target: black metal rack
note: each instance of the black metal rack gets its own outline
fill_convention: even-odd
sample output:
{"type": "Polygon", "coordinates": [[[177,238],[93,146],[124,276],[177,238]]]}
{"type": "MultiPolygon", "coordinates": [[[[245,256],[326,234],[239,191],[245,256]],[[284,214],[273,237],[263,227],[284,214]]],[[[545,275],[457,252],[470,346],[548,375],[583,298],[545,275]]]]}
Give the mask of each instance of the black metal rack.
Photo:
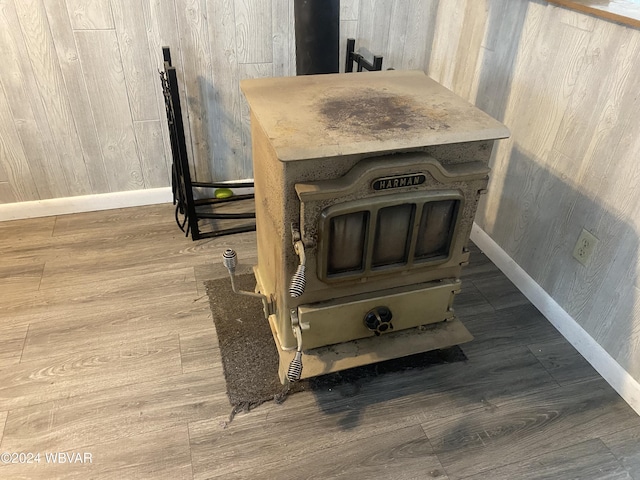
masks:
{"type": "Polygon", "coordinates": [[[233,202],[254,199],[254,194],[236,195],[229,198],[210,198],[194,199],[193,188],[215,189],[220,188],[246,188],[253,187],[253,183],[245,182],[200,182],[192,180],[188,160],[176,70],[172,65],[169,47],[163,47],[164,71],[160,73],[165,102],[167,120],[170,137],[172,156],[172,181],[173,203],[176,207],[175,212],[176,223],[187,237],[191,233],[192,240],[252,231],[256,229],[255,222],[227,228],[216,228],[212,225],[212,231],[203,231],[200,227],[200,220],[226,220],[255,219],[255,212],[227,213],[222,213],[214,211],[218,208],[233,202]],[[180,215],[184,217],[181,222],[180,215]]]}
{"type": "Polygon", "coordinates": [[[355,52],[355,39],[348,38],[347,41],[346,62],[345,67],[345,73],[349,73],[353,72],[353,64],[357,63],[357,72],[362,72],[363,70],[372,71],[378,71],[382,70],[383,57],[381,56],[373,55],[373,62],[369,62],[362,54],[355,52]]]}

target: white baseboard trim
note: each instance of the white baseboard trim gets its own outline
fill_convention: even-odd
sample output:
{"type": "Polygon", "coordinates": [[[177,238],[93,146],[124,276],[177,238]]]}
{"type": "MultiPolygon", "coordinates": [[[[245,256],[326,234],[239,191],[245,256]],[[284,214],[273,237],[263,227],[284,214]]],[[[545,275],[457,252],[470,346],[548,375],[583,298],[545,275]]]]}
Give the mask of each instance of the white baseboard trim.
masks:
{"type": "MultiPolygon", "coordinates": [[[[158,188],[70,197],[4,204],[0,204],[0,222],[4,221],[60,215],[132,207],[172,202],[172,192],[171,187],[158,188]]],[[[211,188],[194,188],[194,197],[199,198],[205,198],[211,196],[211,188]]],[[[236,195],[253,193],[253,186],[239,187],[232,189],[236,195]]],[[[253,183],[253,178],[240,180],[226,181],[220,183],[253,183]]]]}
{"type": "Polygon", "coordinates": [[[640,383],[636,380],[601,346],[538,284],[484,231],[474,222],[471,236],[472,240],[513,283],[529,300],[579,352],[640,416],[640,383]]]}
{"type": "Polygon", "coordinates": [[[172,202],[172,192],[170,187],[119,192],[62,198],[4,204],[0,204],[0,221],[5,221],[49,216],[130,207],[156,204],[172,202]]]}

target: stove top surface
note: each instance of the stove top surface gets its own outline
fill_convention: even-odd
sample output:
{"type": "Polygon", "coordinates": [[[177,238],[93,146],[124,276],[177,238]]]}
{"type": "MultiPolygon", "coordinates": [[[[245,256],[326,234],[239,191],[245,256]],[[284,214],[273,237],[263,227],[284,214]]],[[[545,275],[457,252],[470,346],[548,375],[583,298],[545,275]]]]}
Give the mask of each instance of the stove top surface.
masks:
{"type": "Polygon", "coordinates": [[[416,148],[425,146],[504,138],[510,135],[505,126],[433,80],[420,71],[382,71],[371,72],[254,79],[241,81],[241,86],[253,113],[269,138],[280,161],[289,161],[416,148]]]}

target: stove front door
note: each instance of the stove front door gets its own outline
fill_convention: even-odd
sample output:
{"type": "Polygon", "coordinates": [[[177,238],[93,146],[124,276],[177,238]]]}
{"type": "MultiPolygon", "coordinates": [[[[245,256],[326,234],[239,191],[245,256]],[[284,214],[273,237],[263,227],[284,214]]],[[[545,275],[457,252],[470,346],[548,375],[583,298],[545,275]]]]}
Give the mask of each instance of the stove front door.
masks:
{"type": "Polygon", "coordinates": [[[468,240],[480,193],[487,185],[489,169],[482,161],[445,166],[422,152],[369,158],[361,161],[340,179],[295,184],[300,204],[300,229],[306,250],[308,275],[305,294],[289,307],[296,310],[303,332],[303,346],[305,350],[375,335],[379,335],[454,318],[452,307],[453,296],[461,288],[458,278],[461,265],[468,261],[468,252],[465,247],[468,240]]]}

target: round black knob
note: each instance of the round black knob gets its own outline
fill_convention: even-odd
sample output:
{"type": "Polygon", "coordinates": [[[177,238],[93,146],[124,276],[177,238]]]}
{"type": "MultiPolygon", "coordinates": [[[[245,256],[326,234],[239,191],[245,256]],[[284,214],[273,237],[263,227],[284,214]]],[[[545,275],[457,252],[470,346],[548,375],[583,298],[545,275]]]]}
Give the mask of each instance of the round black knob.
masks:
{"type": "Polygon", "coordinates": [[[380,306],[374,308],[365,314],[364,323],[366,327],[377,335],[393,329],[393,326],[391,322],[392,316],[390,309],[384,306],[380,306]]]}

